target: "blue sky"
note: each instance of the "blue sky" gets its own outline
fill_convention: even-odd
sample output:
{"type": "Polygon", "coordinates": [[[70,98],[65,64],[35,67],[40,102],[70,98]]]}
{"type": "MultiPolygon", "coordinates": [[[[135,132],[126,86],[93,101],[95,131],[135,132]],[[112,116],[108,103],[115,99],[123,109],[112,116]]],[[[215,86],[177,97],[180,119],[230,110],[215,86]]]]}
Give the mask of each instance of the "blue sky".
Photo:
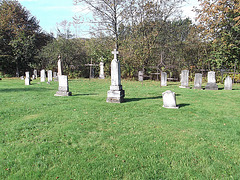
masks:
{"type": "MultiPolygon", "coordinates": [[[[40,25],[44,31],[49,32],[56,33],[57,27],[61,27],[59,24],[64,20],[68,20],[66,21],[71,22],[74,20],[71,18],[78,14],[80,10],[80,8],[76,6],[73,5],[73,0],[18,0],[28,11],[40,21],[40,25]]],[[[194,6],[198,5],[198,0],[185,0],[187,1],[184,5],[183,10],[185,18],[189,16],[192,17],[196,14],[193,12],[191,12],[194,6]]],[[[78,31],[79,33],[80,31],[81,37],[88,36],[87,29],[87,24],[85,25],[79,25],[78,27],[78,31]]],[[[81,10],[85,10],[83,13],[86,17],[91,15],[87,12],[82,6],[81,10]]],[[[74,34],[76,32],[76,28],[71,27],[73,28],[71,28],[74,34]]]]}

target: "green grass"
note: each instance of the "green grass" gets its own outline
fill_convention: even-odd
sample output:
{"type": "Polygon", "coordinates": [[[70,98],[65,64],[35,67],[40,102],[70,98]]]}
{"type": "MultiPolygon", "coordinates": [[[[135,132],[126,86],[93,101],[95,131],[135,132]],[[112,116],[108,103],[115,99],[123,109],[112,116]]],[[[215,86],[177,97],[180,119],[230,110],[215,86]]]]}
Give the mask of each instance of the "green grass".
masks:
{"type": "MultiPolygon", "coordinates": [[[[34,80],[31,86],[25,86],[23,81],[16,79],[3,79],[0,83],[0,179],[108,179],[239,179],[240,173],[240,85],[234,85],[232,91],[221,90],[217,91],[210,91],[178,88],[179,83],[171,83],[166,87],[159,87],[160,83],[152,81],[144,81],[143,85],[139,82],[121,80],[125,92],[125,103],[117,104],[106,103],[106,97],[110,84],[110,79],[101,80],[97,79],[89,81],[88,79],[70,80],[69,86],[73,96],[69,97],[54,97],[58,87],[58,82],[52,82],[51,85],[34,80]],[[171,90],[176,92],[177,103],[181,109],[166,109],[162,107],[162,91],[171,90]]],[[[220,89],[224,86],[219,84],[220,89]]]]}

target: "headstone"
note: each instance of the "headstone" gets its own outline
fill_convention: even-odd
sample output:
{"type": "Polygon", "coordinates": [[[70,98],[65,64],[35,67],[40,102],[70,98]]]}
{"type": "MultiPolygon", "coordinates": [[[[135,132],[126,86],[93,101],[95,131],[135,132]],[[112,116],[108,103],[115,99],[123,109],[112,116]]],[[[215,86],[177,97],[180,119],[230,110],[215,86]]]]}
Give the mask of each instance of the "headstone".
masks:
{"type": "Polygon", "coordinates": [[[46,76],[44,68],[43,71],[42,69],[40,74],[41,76],[40,81],[43,82],[45,82],[46,76]]]}
{"type": "Polygon", "coordinates": [[[53,72],[54,81],[58,81],[57,72],[53,72]]]}
{"type": "Polygon", "coordinates": [[[32,78],[33,80],[36,79],[34,74],[33,73],[32,78]]]}
{"type": "Polygon", "coordinates": [[[176,106],[176,99],[175,92],[173,92],[169,90],[168,90],[162,93],[163,101],[163,107],[166,108],[173,109],[177,109],[180,107],[176,106]]]}
{"type": "Polygon", "coordinates": [[[167,73],[165,72],[161,72],[161,86],[167,86],[167,73]]]}
{"type": "Polygon", "coordinates": [[[36,80],[37,78],[37,70],[34,70],[33,73],[35,77],[36,80]]]}
{"type": "Polygon", "coordinates": [[[230,76],[227,76],[226,80],[225,78],[224,86],[224,90],[232,90],[232,80],[230,76]]]}
{"type": "Polygon", "coordinates": [[[30,85],[30,77],[29,72],[25,72],[26,76],[25,81],[25,85],[30,85]]]}
{"type": "Polygon", "coordinates": [[[68,79],[69,78],[65,75],[62,75],[58,76],[59,85],[58,90],[54,96],[71,96],[72,94],[73,93],[69,92],[68,79]]]}
{"type": "Polygon", "coordinates": [[[200,73],[196,73],[195,76],[194,81],[194,85],[193,89],[202,89],[202,74],[200,73]]]}
{"type": "Polygon", "coordinates": [[[122,103],[124,100],[125,93],[123,89],[122,90],[121,79],[120,63],[119,60],[117,58],[118,50],[117,52],[115,48],[114,51],[111,53],[114,54],[114,58],[111,63],[111,84],[110,89],[107,93],[107,100],[105,101],[112,103],[122,103]]]}
{"type": "Polygon", "coordinates": [[[143,81],[143,75],[144,75],[143,71],[139,71],[138,74],[138,81],[143,81]]]}
{"type": "Polygon", "coordinates": [[[208,82],[206,86],[205,87],[206,90],[218,90],[218,85],[217,87],[215,76],[215,72],[214,71],[210,71],[209,73],[208,71],[208,82]]]}
{"type": "Polygon", "coordinates": [[[182,70],[181,75],[181,86],[178,87],[182,88],[189,88],[188,84],[189,70],[182,70]]]}
{"type": "Polygon", "coordinates": [[[104,79],[105,78],[104,73],[104,63],[101,61],[99,65],[100,67],[100,72],[99,77],[100,79],[104,79]]]}
{"type": "Polygon", "coordinates": [[[62,69],[61,60],[61,56],[59,54],[58,59],[59,57],[58,64],[58,76],[62,75],[62,69]]]}
{"type": "Polygon", "coordinates": [[[23,80],[24,80],[24,76],[21,76],[20,79],[23,80]]]}
{"type": "Polygon", "coordinates": [[[52,77],[52,70],[48,70],[48,82],[52,81],[53,80],[52,77]]]}

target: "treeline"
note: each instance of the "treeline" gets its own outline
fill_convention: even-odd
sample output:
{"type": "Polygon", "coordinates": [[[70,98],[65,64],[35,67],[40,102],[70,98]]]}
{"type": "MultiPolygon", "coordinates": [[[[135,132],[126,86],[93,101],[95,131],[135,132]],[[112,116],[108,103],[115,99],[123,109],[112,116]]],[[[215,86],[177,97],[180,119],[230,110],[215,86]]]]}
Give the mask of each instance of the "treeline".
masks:
{"type": "MultiPolygon", "coordinates": [[[[105,71],[106,75],[110,75],[110,65],[113,58],[111,51],[116,47],[119,52],[119,58],[121,62],[121,69],[123,78],[133,78],[137,77],[138,71],[142,70],[146,76],[161,71],[167,71],[170,77],[178,77],[182,69],[189,69],[190,73],[224,69],[235,72],[239,70],[240,50],[240,11],[239,2],[234,0],[220,0],[213,4],[206,0],[201,0],[201,8],[197,10],[198,14],[198,25],[194,25],[190,19],[181,19],[178,15],[180,14],[179,7],[182,1],[174,1],[169,0],[167,4],[162,1],[141,1],[141,4],[114,4],[115,9],[121,6],[121,11],[117,17],[121,17],[121,21],[116,19],[112,19],[107,15],[104,21],[109,23],[100,23],[101,28],[95,29],[95,37],[90,39],[76,38],[72,38],[68,35],[59,33],[57,39],[49,34],[42,32],[35,17],[32,17],[28,11],[24,8],[17,1],[3,0],[0,5],[0,13],[1,17],[0,24],[0,72],[14,76],[23,75],[25,71],[31,71],[34,69],[49,69],[56,70],[58,57],[60,55],[63,63],[64,73],[72,77],[89,77],[89,69],[84,65],[91,62],[98,64],[102,60],[105,64],[105,71]]],[[[98,4],[107,12],[108,4],[98,4]]],[[[117,12],[109,12],[111,16],[116,18],[117,12]]],[[[93,2],[85,0],[85,4],[93,2]]],[[[99,22],[103,22],[103,19],[99,19],[99,22]]],[[[109,1],[102,1],[105,3],[109,1]]]]}

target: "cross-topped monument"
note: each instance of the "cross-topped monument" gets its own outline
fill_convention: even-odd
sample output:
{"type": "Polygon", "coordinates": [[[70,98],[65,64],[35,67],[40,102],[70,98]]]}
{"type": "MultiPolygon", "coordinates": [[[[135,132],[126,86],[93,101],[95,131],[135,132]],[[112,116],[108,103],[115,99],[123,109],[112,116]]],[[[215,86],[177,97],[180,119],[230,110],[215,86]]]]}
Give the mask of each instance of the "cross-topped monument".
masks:
{"type": "Polygon", "coordinates": [[[92,78],[94,78],[94,67],[98,65],[92,63],[92,57],[91,59],[91,63],[89,64],[90,63],[86,64],[85,65],[85,66],[89,66],[90,68],[89,79],[92,78]]]}
{"type": "Polygon", "coordinates": [[[119,53],[115,48],[113,52],[112,50],[112,54],[114,55],[114,59],[118,60],[117,59],[117,56],[119,53]]]}
{"type": "Polygon", "coordinates": [[[117,59],[118,50],[117,52],[115,48],[113,52],[112,50],[112,54],[114,55],[114,58],[111,63],[111,84],[110,89],[107,93],[107,100],[105,101],[112,103],[122,103],[124,100],[125,92],[122,88],[121,81],[120,62],[117,59]]]}

